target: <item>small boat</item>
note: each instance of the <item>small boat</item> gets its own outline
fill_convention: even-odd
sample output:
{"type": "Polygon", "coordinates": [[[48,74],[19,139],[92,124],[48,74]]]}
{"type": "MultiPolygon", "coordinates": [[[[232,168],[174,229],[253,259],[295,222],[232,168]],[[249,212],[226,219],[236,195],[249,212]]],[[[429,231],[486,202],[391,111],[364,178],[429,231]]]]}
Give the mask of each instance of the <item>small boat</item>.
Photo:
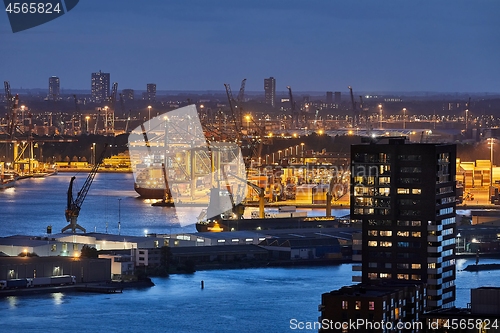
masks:
{"type": "Polygon", "coordinates": [[[9,188],[14,187],[15,184],[17,180],[18,179],[15,178],[11,179],[2,179],[0,183],[0,190],[6,189],[9,188]]]}

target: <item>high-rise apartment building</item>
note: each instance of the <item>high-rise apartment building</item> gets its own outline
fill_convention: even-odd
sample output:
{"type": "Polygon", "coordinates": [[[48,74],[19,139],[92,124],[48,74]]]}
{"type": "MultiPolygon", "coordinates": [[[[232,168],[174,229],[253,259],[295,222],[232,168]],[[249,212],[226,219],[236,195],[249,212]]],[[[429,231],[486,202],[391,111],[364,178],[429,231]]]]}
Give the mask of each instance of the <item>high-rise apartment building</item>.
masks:
{"type": "Polygon", "coordinates": [[[134,90],[132,89],[123,89],[122,92],[122,97],[124,101],[133,100],[134,100],[134,90]]]}
{"type": "Polygon", "coordinates": [[[406,142],[405,138],[386,138],[378,142],[355,145],[351,146],[351,219],[362,222],[361,276],[352,278],[364,284],[385,281],[389,283],[394,282],[423,283],[427,285],[427,309],[432,309],[453,307],[455,298],[455,200],[456,146],[452,144],[411,144],[406,142]]]}
{"type": "Polygon", "coordinates": [[[276,95],[276,81],[274,77],[272,77],[264,79],[265,102],[265,104],[270,104],[273,108],[275,107],[276,95]]]}
{"type": "Polygon", "coordinates": [[[326,103],[328,104],[332,104],[333,102],[333,92],[329,91],[327,91],[326,94],[326,103]]]}
{"type": "Polygon", "coordinates": [[[335,92],[334,95],[334,101],[336,105],[337,103],[337,106],[341,104],[341,92],[335,92]]]}
{"type": "Polygon", "coordinates": [[[94,73],[92,73],[91,78],[91,100],[97,103],[101,103],[107,100],[110,95],[110,73],[103,73],[101,71],[94,73]]]}
{"type": "Polygon", "coordinates": [[[60,81],[59,77],[54,76],[50,76],[52,77],[49,77],[49,90],[48,99],[51,100],[56,100],[60,99],[60,81]]]}
{"type": "Polygon", "coordinates": [[[152,83],[148,84],[147,85],[147,92],[146,96],[147,100],[151,102],[155,102],[156,100],[156,84],[152,83]]]}

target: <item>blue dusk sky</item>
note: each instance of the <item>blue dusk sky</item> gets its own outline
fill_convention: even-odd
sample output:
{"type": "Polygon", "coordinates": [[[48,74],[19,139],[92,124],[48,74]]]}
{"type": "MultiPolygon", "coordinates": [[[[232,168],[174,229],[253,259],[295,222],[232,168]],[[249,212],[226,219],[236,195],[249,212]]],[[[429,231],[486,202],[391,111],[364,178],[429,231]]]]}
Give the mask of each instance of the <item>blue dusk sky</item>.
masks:
{"type": "Polygon", "coordinates": [[[296,91],[346,91],[349,84],[357,91],[371,91],[500,92],[500,0],[418,0],[211,0],[146,0],[81,0],[75,8],[61,17],[38,27],[12,34],[6,13],[0,15],[1,63],[0,67],[1,79],[10,81],[12,88],[47,88],[49,75],[60,76],[62,89],[90,89],[90,72],[101,71],[111,73],[111,82],[119,82],[119,89],[129,88],[144,90],[147,83],[157,83],[157,90],[223,90],[225,82],[237,87],[243,78],[247,78],[247,91],[263,91],[263,78],[275,76],[278,91],[285,91],[288,84],[296,91]]]}

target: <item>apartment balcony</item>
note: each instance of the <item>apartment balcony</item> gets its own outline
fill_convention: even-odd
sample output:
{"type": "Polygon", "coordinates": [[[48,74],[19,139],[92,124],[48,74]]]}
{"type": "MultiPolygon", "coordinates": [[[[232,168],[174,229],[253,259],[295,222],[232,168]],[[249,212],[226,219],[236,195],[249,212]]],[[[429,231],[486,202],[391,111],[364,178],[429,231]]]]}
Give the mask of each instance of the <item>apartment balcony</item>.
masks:
{"type": "Polygon", "coordinates": [[[362,265],[353,265],[352,267],[352,271],[357,271],[361,272],[362,270],[362,265]]]}
{"type": "Polygon", "coordinates": [[[427,260],[428,263],[442,263],[443,259],[442,257],[428,257],[427,260]]]}
{"type": "Polygon", "coordinates": [[[441,274],[443,269],[441,267],[439,268],[428,268],[427,271],[428,274],[441,274]]]}
{"type": "Polygon", "coordinates": [[[441,285],[442,283],[442,278],[437,278],[439,279],[428,279],[427,282],[428,285],[441,285]]]}
{"type": "Polygon", "coordinates": [[[427,252],[430,253],[441,253],[442,251],[442,246],[440,246],[434,247],[430,246],[428,247],[427,248],[427,252]]]}
{"type": "Polygon", "coordinates": [[[442,294],[442,289],[427,289],[427,295],[432,296],[441,296],[442,294]]]}
{"type": "Polygon", "coordinates": [[[439,236],[435,235],[431,235],[427,237],[427,240],[430,242],[442,242],[443,236],[441,235],[439,236]]]}
{"type": "Polygon", "coordinates": [[[441,225],[428,225],[427,228],[428,231],[434,231],[439,232],[443,230],[443,226],[441,225]]]}
{"type": "Polygon", "coordinates": [[[352,261],[356,261],[361,262],[362,260],[362,255],[360,254],[353,254],[352,257],[352,261]]]}

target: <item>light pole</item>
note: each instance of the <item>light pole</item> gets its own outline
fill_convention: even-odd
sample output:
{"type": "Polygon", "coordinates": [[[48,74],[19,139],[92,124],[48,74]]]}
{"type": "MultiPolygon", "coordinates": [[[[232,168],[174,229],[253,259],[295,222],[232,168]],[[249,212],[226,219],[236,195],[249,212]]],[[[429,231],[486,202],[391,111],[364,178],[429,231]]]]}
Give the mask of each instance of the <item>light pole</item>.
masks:
{"type": "Polygon", "coordinates": [[[493,152],[494,138],[490,138],[489,141],[490,139],[490,191],[491,193],[491,188],[493,184],[493,172],[492,174],[493,166],[493,152]]]}
{"type": "Polygon", "coordinates": [[[406,129],[406,108],[403,108],[403,129],[406,129]]]}
{"type": "Polygon", "coordinates": [[[304,164],[304,149],[305,143],[300,143],[301,147],[301,154],[302,164],[304,164]]]}
{"type": "Polygon", "coordinates": [[[118,209],[119,207],[118,212],[119,213],[118,220],[118,233],[120,236],[121,226],[121,200],[123,199],[119,198],[118,199],[118,209]]]}
{"type": "Polygon", "coordinates": [[[382,108],[382,104],[379,104],[379,113],[380,111],[379,122],[380,123],[379,126],[381,130],[382,128],[382,119],[383,113],[382,108]]]}
{"type": "Polygon", "coordinates": [[[90,116],[86,116],[85,118],[86,122],[86,129],[88,135],[89,132],[89,124],[90,116]]]}
{"type": "Polygon", "coordinates": [[[95,165],[96,163],[96,143],[93,143],[92,146],[91,150],[92,148],[93,159],[92,157],[93,162],[92,160],[92,165],[95,165]]]}
{"type": "Polygon", "coordinates": [[[148,108],[148,130],[152,129],[150,128],[151,124],[150,122],[151,118],[151,115],[150,114],[152,106],[150,105],[146,108],[148,108]]]}
{"type": "Polygon", "coordinates": [[[246,115],[245,118],[247,122],[247,135],[249,131],[249,125],[251,117],[250,115],[246,115]]]}

